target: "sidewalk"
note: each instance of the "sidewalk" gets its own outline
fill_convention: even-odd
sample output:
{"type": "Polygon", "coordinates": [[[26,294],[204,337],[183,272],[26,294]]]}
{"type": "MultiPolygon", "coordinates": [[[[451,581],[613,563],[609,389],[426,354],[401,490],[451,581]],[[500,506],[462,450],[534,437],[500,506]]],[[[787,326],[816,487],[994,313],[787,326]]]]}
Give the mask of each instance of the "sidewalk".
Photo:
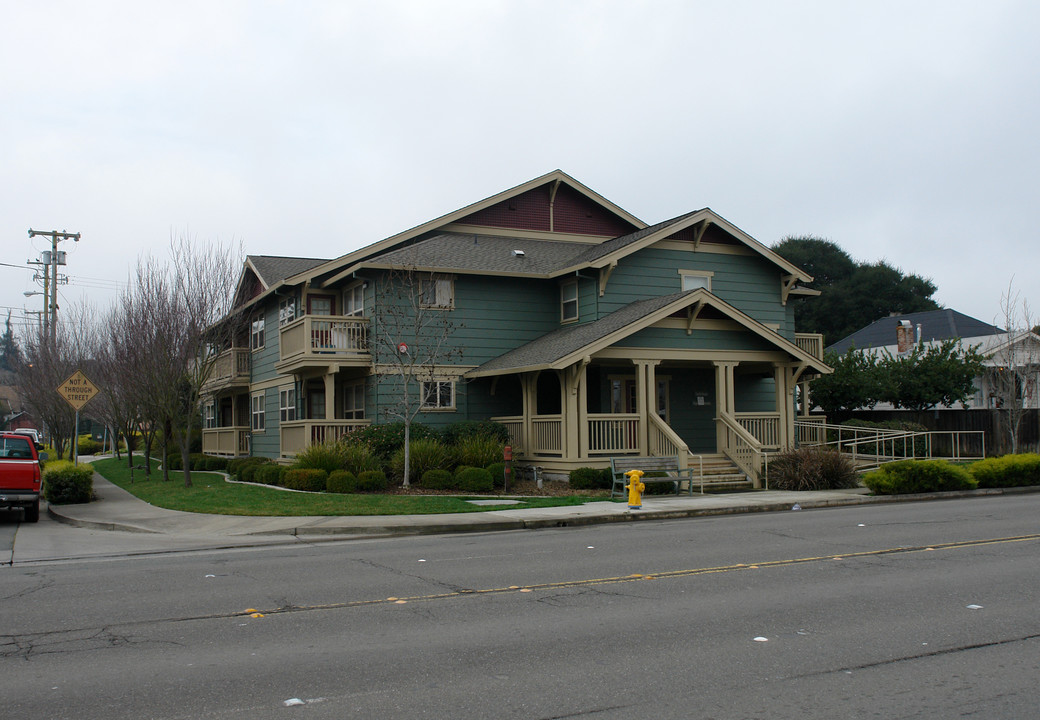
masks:
{"type": "Polygon", "coordinates": [[[161,509],[146,503],[94,473],[94,488],[98,499],[88,504],[49,506],[48,513],[58,521],[79,527],[103,530],[170,535],[238,538],[284,536],[385,536],[529,529],[760,512],[786,511],[876,503],[933,500],[1006,494],[1040,489],[984,490],[897,496],[869,496],[866,489],[803,492],[761,491],[728,494],[643,496],[643,509],[630,510],[625,503],[598,501],[576,506],[533,509],[505,509],[482,512],[431,515],[276,517],[209,515],[161,509]]]}

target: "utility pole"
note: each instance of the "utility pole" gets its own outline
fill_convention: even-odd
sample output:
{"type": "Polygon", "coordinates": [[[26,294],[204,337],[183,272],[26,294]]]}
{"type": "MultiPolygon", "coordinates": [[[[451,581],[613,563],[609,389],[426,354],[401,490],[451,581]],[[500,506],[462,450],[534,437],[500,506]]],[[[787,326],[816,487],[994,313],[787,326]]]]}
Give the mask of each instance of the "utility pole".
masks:
{"type": "Polygon", "coordinates": [[[44,253],[45,264],[50,266],[45,269],[44,290],[45,296],[50,293],[47,300],[49,315],[49,332],[52,345],[56,344],[57,312],[58,308],[57,297],[57,287],[59,283],[58,265],[65,265],[65,252],[58,252],[58,242],[71,239],[78,243],[80,239],[80,233],[69,233],[65,231],[35,231],[30,228],[28,232],[30,238],[41,236],[51,237],[51,249],[48,253],[44,253]]]}

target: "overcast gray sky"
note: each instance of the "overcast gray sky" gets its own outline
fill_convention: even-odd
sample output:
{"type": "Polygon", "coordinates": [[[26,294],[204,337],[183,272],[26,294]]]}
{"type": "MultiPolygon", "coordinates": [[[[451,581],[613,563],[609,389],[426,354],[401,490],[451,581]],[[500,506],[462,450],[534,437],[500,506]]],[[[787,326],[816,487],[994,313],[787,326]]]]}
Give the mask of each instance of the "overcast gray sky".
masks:
{"type": "Polygon", "coordinates": [[[1038,302],[1036,217],[1040,160],[1040,4],[1034,1],[850,2],[490,1],[465,2],[223,1],[188,2],[0,0],[0,309],[17,323],[43,304],[26,263],[48,244],[28,238],[28,228],[82,232],[81,243],[64,243],[71,283],[61,290],[63,307],[87,297],[105,307],[142,252],[165,257],[172,233],[237,244],[250,254],[334,257],[559,168],[650,224],[706,205],[767,245],[789,235],[810,234],[834,240],[859,261],[882,260],[935,281],[938,302],[988,322],[999,319],[1000,299],[1012,278],[1021,294],[1038,302]]]}

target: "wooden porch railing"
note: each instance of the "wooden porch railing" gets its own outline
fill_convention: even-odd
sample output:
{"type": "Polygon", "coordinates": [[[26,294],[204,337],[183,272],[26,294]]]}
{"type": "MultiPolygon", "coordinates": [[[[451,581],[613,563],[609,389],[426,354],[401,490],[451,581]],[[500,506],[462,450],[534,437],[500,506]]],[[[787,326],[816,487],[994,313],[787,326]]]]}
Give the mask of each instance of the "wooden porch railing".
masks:
{"type": "Polygon", "coordinates": [[[354,430],[370,425],[372,420],[300,420],[280,423],[280,456],[285,457],[292,457],[310,445],[334,442],[344,435],[354,430]]]}
{"type": "Polygon", "coordinates": [[[248,456],[250,452],[251,429],[247,426],[230,426],[232,427],[206,428],[202,430],[202,452],[205,454],[235,457],[248,456]]]}
{"type": "Polygon", "coordinates": [[[538,415],[531,419],[532,436],[530,444],[532,455],[563,455],[563,431],[561,415],[538,415]]]}
{"type": "Polygon", "coordinates": [[[756,488],[761,487],[766,454],[758,440],[745,429],[740,424],[734,417],[726,413],[720,413],[716,421],[720,425],[722,440],[719,449],[737,465],[752,481],[756,488]]]}
{"type": "Polygon", "coordinates": [[[649,440],[649,452],[651,456],[665,457],[674,455],[678,457],[680,467],[686,468],[689,461],[689,446],[653,411],[650,415],[649,440]]]}
{"type": "Polygon", "coordinates": [[[641,427],[640,416],[636,414],[614,414],[588,414],[589,455],[613,455],[639,452],[640,447],[639,436],[641,427]]]}
{"type": "Polygon", "coordinates": [[[734,413],[734,419],[765,448],[776,449],[780,448],[780,413],[734,413]]]}
{"type": "Polygon", "coordinates": [[[510,417],[494,417],[490,419],[505,426],[509,434],[509,443],[513,450],[514,456],[525,455],[525,446],[523,430],[524,425],[522,416],[512,416],[510,417]]]}

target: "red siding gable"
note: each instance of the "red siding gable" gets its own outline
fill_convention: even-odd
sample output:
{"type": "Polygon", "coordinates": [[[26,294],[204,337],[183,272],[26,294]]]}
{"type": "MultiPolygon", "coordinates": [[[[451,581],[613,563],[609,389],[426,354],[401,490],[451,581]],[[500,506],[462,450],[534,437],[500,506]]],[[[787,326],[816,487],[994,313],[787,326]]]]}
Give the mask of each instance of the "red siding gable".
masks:
{"type": "Polygon", "coordinates": [[[553,227],[550,227],[550,196],[551,184],[546,184],[461,218],[458,222],[462,224],[547,232],[551,230],[558,232],[616,237],[631,232],[636,228],[631,224],[567,185],[561,185],[557,190],[553,210],[553,227]]]}

